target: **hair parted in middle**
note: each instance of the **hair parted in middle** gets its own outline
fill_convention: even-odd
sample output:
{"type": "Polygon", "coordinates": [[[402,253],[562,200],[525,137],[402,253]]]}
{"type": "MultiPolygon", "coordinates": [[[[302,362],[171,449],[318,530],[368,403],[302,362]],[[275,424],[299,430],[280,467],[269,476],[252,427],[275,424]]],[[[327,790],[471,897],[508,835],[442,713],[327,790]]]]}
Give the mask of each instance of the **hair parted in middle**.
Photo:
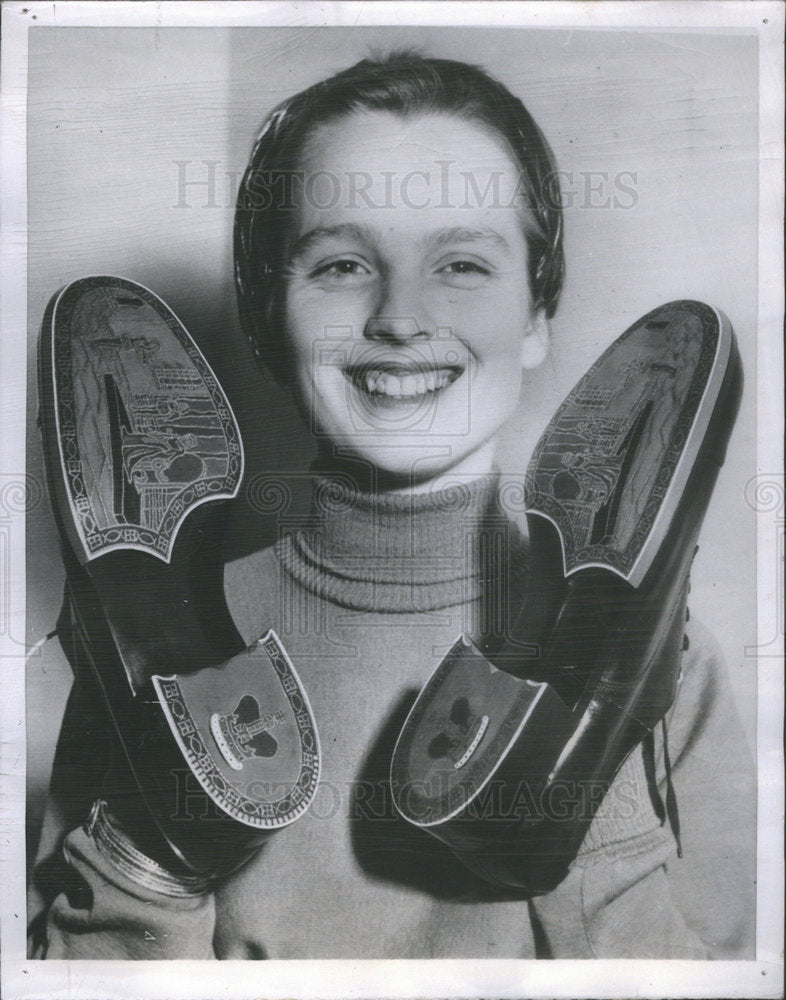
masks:
{"type": "Polygon", "coordinates": [[[239,190],[234,227],[235,277],[241,323],[256,356],[279,381],[288,382],[290,375],[284,311],[286,265],[297,203],[292,184],[306,142],[315,129],[359,110],[386,111],[406,117],[428,112],[448,114],[486,126],[504,139],[520,169],[520,183],[527,210],[526,236],[529,258],[529,283],[535,309],[542,309],[549,319],[556,311],[564,276],[561,199],[555,158],[548,142],[522,102],[480,67],[457,61],[429,58],[410,52],[398,52],[379,59],[368,58],[282,102],[268,117],[257,139],[239,190]]]}

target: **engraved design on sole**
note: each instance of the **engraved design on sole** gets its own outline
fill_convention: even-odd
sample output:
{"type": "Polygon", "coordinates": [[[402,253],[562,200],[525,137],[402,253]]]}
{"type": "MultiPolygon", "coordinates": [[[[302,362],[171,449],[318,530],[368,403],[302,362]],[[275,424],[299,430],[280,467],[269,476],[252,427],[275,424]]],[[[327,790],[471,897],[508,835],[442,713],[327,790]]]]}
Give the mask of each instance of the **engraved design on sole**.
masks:
{"type": "Polygon", "coordinates": [[[525,480],[526,512],[549,519],[557,528],[562,542],[565,576],[590,566],[609,569],[637,587],[642,581],[667,532],[704,437],[726,371],[734,340],[729,321],[714,308],[699,302],[677,300],[647,314],[609,347],[568,395],[540,439],[529,464],[525,480]]]}
{"type": "Polygon", "coordinates": [[[243,448],[234,414],[210,366],[178,319],[154,293],[134,282],[113,276],[94,276],[74,281],[61,291],[51,309],[51,321],[43,326],[41,351],[47,351],[53,377],[53,402],[61,479],[57,486],[71,513],[68,535],[82,564],[115,549],[140,549],[168,563],[180,525],[191,510],[207,501],[237,496],[243,471],[243,448]]]}

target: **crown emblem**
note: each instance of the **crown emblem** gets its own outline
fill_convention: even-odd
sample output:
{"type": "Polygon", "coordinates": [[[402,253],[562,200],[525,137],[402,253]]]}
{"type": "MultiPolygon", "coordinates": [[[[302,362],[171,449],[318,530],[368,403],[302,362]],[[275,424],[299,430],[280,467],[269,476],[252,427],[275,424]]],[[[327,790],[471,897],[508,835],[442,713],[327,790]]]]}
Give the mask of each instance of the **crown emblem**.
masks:
{"type": "Polygon", "coordinates": [[[443,716],[436,720],[442,729],[428,744],[428,754],[433,760],[446,757],[452,760],[455,770],[463,767],[475,751],[489,724],[489,717],[485,715],[480,717],[473,713],[467,698],[461,697],[454,700],[448,717],[443,716]]]}
{"type": "Polygon", "coordinates": [[[245,761],[253,757],[268,758],[274,757],[278,749],[278,742],[268,730],[285,722],[284,713],[280,711],[262,715],[257,699],[247,694],[242,696],[233,712],[227,714],[213,713],[210,720],[210,728],[216,743],[223,757],[233,770],[241,770],[245,761]]]}

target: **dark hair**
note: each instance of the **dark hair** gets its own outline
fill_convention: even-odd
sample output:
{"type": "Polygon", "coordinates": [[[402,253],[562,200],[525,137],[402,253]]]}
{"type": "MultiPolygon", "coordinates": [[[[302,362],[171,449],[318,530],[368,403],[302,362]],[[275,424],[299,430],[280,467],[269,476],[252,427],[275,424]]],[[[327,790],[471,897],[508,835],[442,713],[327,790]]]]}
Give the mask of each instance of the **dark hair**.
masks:
{"type": "Polygon", "coordinates": [[[288,352],[285,338],[283,270],[286,264],[287,240],[294,205],[286,186],[292,176],[309,135],[316,127],[361,109],[388,111],[406,116],[423,112],[444,112],[486,125],[504,137],[521,169],[521,183],[532,217],[526,233],[529,255],[529,279],[535,307],[544,309],[548,318],[554,314],[562,287],[564,268],[561,210],[555,160],[547,141],[522,102],[480,68],[461,62],[429,58],[406,52],[379,59],[365,59],[350,68],[299,93],[278,106],[268,118],[257,139],[239,191],[234,228],[235,274],[241,322],[257,357],[281,380],[288,377],[288,352]]]}

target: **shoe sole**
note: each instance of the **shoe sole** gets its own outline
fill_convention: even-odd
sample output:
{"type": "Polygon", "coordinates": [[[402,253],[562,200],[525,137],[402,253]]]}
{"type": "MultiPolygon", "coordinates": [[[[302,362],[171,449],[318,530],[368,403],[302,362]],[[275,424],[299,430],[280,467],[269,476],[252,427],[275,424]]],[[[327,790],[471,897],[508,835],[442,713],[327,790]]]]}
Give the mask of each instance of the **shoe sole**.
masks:
{"type": "Polygon", "coordinates": [[[59,473],[52,481],[72,549],[81,565],[114,550],[138,550],[169,563],[178,533],[186,517],[201,504],[235,497],[240,489],[244,460],[242,442],[236,420],[216,376],[182,324],[161,299],[137,283],[116,277],[93,276],[70,283],[52,301],[42,328],[40,353],[46,404],[42,412],[53,415],[54,425],[46,433],[58,457],[59,473]]]}
{"type": "Polygon", "coordinates": [[[560,406],[537,445],[528,467],[525,483],[525,512],[548,519],[559,532],[563,553],[563,570],[566,577],[591,566],[612,571],[637,588],[642,582],[665,537],[700,450],[734,350],[734,336],[728,319],[716,309],[699,302],[679,301],[658,308],[642,318],[601,355],[560,406]]]}

